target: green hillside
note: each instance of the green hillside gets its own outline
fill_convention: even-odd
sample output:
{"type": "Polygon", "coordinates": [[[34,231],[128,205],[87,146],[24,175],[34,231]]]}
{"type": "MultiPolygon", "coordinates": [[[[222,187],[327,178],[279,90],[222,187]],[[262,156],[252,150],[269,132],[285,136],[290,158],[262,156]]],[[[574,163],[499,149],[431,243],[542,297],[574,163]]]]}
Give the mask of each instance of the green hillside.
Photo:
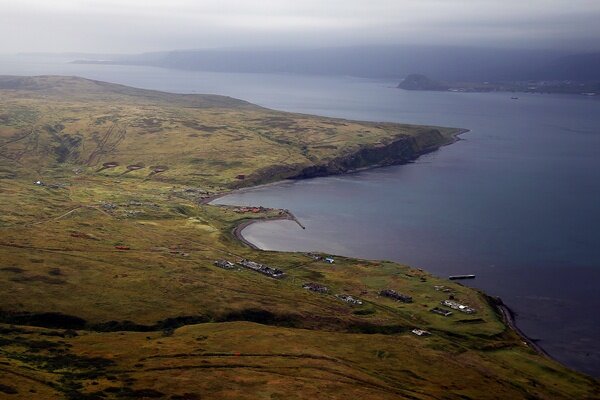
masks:
{"type": "Polygon", "coordinates": [[[332,265],[318,255],[257,251],[239,242],[232,233],[236,226],[254,219],[290,217],[282,210],[254,209],[207,205],[209,199],[233,189],[290,178],[342,173],[356,168],[405,162],[453,141],[458,129],[352,121],[273,111],[228,97],[168,94],[77,78],[48,76],[44,77],[0,77],[0,398],[80,399],[164,398],[169,399],[348,399],[574,399],[597,398],[599,383],[534,352],[516,333],[506,327],[498,310],[483,293],[400,264],[336,257],[332,265]],[[245,259],[264,264],[285,273],[277,279],[238,264],[245,259]],[[439,304],[450,298],[475,310],[466,314],[439,304]],[[400,302],[379,293],[387,288],[411,297],[413,302],[400,302]],[[302,288],[308,282],[328,287],[323,293],[302,288]],[[233,262],[232,269],[215,266],[216,259],[233,262]],[[446,317],[430,311],[437,307],[454,313],[446,317]],[[429,337],[412,334],[414,328],[428,330],[429,337]],[[359,305],[342,300],[348,295],[361,301],[359,305]]]}

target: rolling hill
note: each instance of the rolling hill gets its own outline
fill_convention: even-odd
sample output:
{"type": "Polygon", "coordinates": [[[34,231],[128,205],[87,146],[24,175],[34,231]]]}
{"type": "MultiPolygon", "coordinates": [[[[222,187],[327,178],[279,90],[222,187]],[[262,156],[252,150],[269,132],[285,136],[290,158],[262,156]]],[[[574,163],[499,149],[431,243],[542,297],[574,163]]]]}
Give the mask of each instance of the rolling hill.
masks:
{"type": "Polygon", "coordinates": [[[290,178],[342,173],[361,167],[402,163],[453,141],[460,129],[352,121],[273,111],[227,97],[208,95],[181,95],[149,91],[73,77],[0,77],[0,398],[79,399],[165,398],[170,399],[272,399],[277,398],[452,399],[537,398],[548,399],[595,398],[600,387],[596,380],[570,370],[535,351],[506,325],[496,301],[483,293],[410,267],[383,261],[359,260],[336,256],[333,264],[324,261],[325,256],[253,250],[236,239],[232,232],[238,225],[256,219],[289,218],[287,211],[261,208],[250,209],[210,205],[208,200],[231,190],[290,178]],[[448,299],[468,305],[474,312],[462,312],[440,304],[448,299]],[[404,303],[381,293],[388,288],[411,297],[404,303]],[[425,329],[430,335],[417,336],[412,329],[425,329]],[[448,317],[431,310],[452,311],[448,317]]]}

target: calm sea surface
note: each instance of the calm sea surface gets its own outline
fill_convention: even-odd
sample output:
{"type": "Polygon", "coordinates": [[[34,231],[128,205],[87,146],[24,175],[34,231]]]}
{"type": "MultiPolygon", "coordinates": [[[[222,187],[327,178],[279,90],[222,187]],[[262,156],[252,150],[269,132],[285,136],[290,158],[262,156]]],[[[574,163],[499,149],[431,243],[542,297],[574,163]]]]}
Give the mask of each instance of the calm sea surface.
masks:
{"type": "Polygon", "coordinates": [[[160,68],[65,64],[65,60],[34,57],[0,57],[0,74],[59,74],[80,76],[146,88],[185,93],[215,93],[233,96],[275,109],[355,119],[443,125],[472,129],[462,140],[407,165],[377,169],[338,177],[319,178],[259,188],[218,199],[218,203],[258,205],[291,209],[307,228],[304,232],[296,224],[284,221],[253,224],[242,232],[246,238],[264,249],[301,251],[314,250],[364,258],[389,259],[426,269],[440,276],[473,272],[478,278],[469,284],[501,297],[518,313],[517,324],[556,358],[574,368],[600,377],[600,188],[600,99],[581,96],[537,95],[518,94],[519,100],[511,100],[511,94],[487,94],[408,92],[392,88],[397,83],[352,78],[262,74],[228,74],[166,70],[160,68]]]}

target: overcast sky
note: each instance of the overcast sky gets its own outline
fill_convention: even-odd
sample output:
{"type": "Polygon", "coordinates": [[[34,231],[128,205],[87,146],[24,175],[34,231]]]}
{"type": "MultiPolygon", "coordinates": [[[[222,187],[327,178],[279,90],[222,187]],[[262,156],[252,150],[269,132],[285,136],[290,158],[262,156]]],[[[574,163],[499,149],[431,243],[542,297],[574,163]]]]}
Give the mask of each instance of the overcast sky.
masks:
{"type": "Polygon", "coordinates": [[[360,44],[399,44],[472,45],[536,48],[574,48],[578,50],[600,50],[600,0],[95,0],[0,0],[0,53],[27,52],[61,52],[65,51],[131,53],[160,50],[252,46],[346,46],[360,44]]]}

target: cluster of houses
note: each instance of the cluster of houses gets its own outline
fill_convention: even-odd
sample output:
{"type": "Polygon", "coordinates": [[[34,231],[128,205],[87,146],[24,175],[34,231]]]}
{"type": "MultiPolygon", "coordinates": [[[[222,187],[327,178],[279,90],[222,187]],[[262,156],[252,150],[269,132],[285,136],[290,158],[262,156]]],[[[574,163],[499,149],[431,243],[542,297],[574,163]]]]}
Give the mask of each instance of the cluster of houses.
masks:
{"type": "Polygon", "coordinates": [[[243,259],[239,263],[242,267],[247,268],[265,275],[269,276],[273,278],[281,278],[286,274],[282,270],[275,268],[249,260],[243,259]]]}
{"type": "Polygon", "coordinates": [[[326,293],[330,290],[325,286],[317,283],[311,282],[307,282],[309,283],[305,283],[302,287],[305,289],[319,293],[326,293]]]}
{"type": "MultiPolygon", "coordinates": [[[[285,274],[285,272],[279,269],[275,268],[269,266],[245,259],[243,259],[237,263],[243,267],[268,276],[274,278],[282,278],[285,274]]],[[[229,270],[233,269],[237,266],[232,262],[222,259],[214,261],[214,265],[221,268],[229,270]]]]}
{"type": "MultiPolygon", "coordinates": [[[[461,304],[453,300],[444,300],[439,303],[444,306],[464,313],[471,314],[475,313],[476,310],[466,305],[461,304]]],[[[430,311],[443,316],[447,316],[452,315],[452,311],[437,307],[435,307],[430,311]]]]}
{"type": "Polygon", "coordinates": [[[476,312],[476,310],[468,306],[459,303],[453,300],[442,300],[441,304],[452,309],[457,310],[463,312],[463,313],[472,314],[476,312]]]}
{"type": "Polygon", "coordinates": [[[413,301],[412,297],[410,296],[399,293],[392,289],[387,289],[380,291],[379,295],[393,299],[400,302],[407,303],[412,303],[413,301]]]}
{"type": "Polygon", "coordinates": [[[363,304],[362,300],[355,298],[350,295],[343,294],[339,294],[335,296],[335,297],[343,301],[352,305],[361,305],[363,304]]]}
{"type": "MultiPolygon", "coordinates": [[[[313,282],[309,282],[302,285],[304,289],[323,294],[329,293],[329,289],[325,286],[318,283],[313,282]]],[[[335,297],[342,301],[343,301],[351,305],[362,305],[363,301],[350,295],[346,294],[336,294],[335,297]]]]}
{"type": "MultiPolygon", "coordinates": [[[[274,278],[280,278],[285,275],[284,271],[245,259],[243,259],[237,263],[241,266],[274,278]]],[[[314,282],[307,282],[302,285],[303,288],[317,293],[325,294],[329,292],[329,288],[321,284],[314,282]]],[[[343,301],[352,305],[363,305],[362,301],[349,295],[343,294],[339,294],[334,296],[343,301]]],[[[227,260],[222,259],[214,261],[214,265],[222,269],[231,270],[236,268],[236,264],[227,260]]]]}

